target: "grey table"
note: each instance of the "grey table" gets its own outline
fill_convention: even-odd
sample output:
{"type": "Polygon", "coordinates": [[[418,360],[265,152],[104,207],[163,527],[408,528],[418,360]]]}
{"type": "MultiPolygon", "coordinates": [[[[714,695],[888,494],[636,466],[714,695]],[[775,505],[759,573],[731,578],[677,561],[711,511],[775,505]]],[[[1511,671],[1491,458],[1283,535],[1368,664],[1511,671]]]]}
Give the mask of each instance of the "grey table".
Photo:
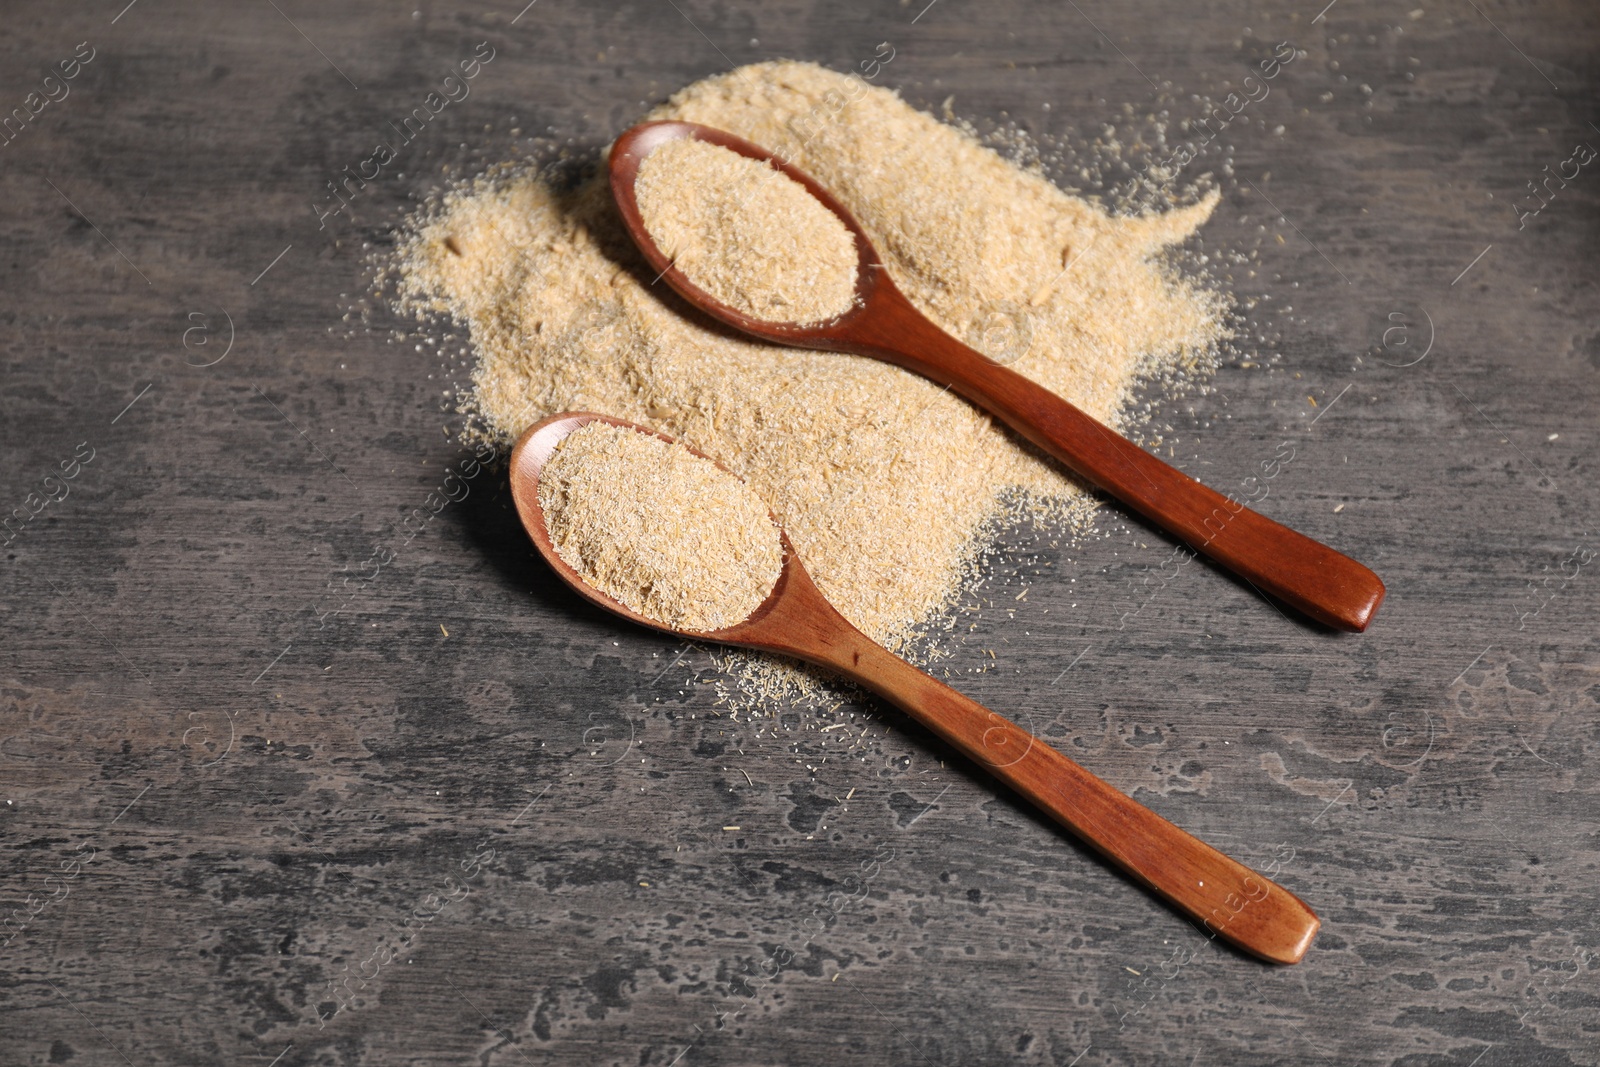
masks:
{"type": "Polygon", "coordinates": [[[895,3],[356,3],[10,2],[2,19],[0,505],[14,510],[0,561],[0,915],[0,1064],[1259,1064],[1295,1062],[1499,1065],[1600,1063],[1600,846],[1595,451],[1600,372],[1597,199],[1596,14],[1592,6],[1469,0],[1419,4],[895,3]],[[1205,390],[1161,401],[1145,426],[1185,468],[1223,489],[1273,470],[1265,511],[1374,565],[1391,594],[1369,634],[1331,635],[1290,619],[1211,568],[1168,566],[1172,545],[1107,508],[1087,541],[1015,530],[991,565],[980,628],[951,664],[962,689],[1021,720],[1173,821],[1275,876],[1318,909],[1325,928],[1303,965],[1275,970],[1220,948],[894,714],[865,705],[734,723],[717,704],[709,652],[629,628],[580,604],[530,554],[496,470],[435,513],[429,497],[467,460],[453,394],[468,383],[460,339],[423,346],[366,287],[398,218],[443,183],[504,159],[582,158],[677,86],[736,64],[786,55],[849,69],[887,40],[897,57],[881,78],[914,103],[1055,144],[1062,181],[1103,126],[1196,119],[1280,41],[1301,53],[1188,171],[1211,171],[1226,196],[1197,251],[1254,256],[1218,269],[1249,309],[1246,340],[1205,390]],[[485,41],[495,57],[401,158],[335,217],[326,186],[485,41]],[[846,754],[824,722],[866,735],[846,754]]]}

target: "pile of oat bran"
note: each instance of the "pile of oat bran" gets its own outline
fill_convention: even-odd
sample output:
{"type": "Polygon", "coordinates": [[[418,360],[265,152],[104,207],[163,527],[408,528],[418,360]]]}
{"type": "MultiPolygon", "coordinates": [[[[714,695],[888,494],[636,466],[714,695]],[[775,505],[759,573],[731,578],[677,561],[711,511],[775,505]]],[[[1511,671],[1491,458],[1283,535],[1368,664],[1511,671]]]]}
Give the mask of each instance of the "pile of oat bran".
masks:
{"type": "MultiPolygon", "coordinates": [[[[562,191],[533,174],[503,173],[460,186],[413,219],[399,249],[401,304],[419,315],[445,314],[467,329],[477,360],[473,405],[491,432],[510,440],[536,419],[561,410],[594,410],[657,428],[718,459],[745,478],[778,516],[823,592],[864,632],[906,653],[921,628],[956,596],[987,531],[1008,505],[1081,518],[1089,502],[1059,470],[961,399],[907,372],[863,358],[777,347],[736,337],[686,308],[645,266],[622,229],[601,172],[575,189],[562,191]]],[[[858,218],[906,296],[954,336],[983,347],[995,324],[1025,319],[1031,340],[1011,366],[1115,427],[1136,379],[1200,359],[1224,337],[1223,298],[1177,274],[1164,254],[1207,220],[1217,197],[1160,215],[1114,217],[1006,161],[962,132],[912,108],[891,92],[804,62],[750,65],[688,86],[647,117],[694,121],[728,130],[781,154],[829,188],[858,218]]]]}

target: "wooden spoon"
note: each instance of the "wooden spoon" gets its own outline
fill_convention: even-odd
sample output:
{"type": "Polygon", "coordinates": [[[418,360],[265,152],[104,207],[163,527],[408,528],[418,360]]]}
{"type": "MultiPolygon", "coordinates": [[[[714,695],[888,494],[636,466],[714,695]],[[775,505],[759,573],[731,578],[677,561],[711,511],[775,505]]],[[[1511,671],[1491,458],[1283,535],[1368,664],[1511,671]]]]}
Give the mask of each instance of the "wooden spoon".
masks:
{"type": "Polygon", "coordinates": [[[642,615],[588,584],[557,552],[548,533],[538,491],[540,472],[563,438],[585,424],[598,421],[673,440],[627,422],[598,414],[566,413],[543,420],[524,433],[512,452],[510,478],[516,508],[535,546],[560,577],[592,603],[642,625],[681,636],[792,656],[838,673],[899,707],[1100,852],[1103,856],[1209,932],[1269,962],[1291,964],[1302,959],[1321,923],[1308,906],[1288,891],[1195,838],[1110,786],[1036,737],[888,652],[856,629],[833,608],[809,578],[786,534],[780,533],[785,561],[768,597],[742,622],[713,632],[679,631],[642,615]]]}
{"type": "Polygon", "coordinates": [[[668,121],[637,125],[616,139],[609,156],[610,185],[626,227],[648,263],[687,301],[721,322],[768,342],[869,356],[900,366],[948,387],[1001,420],[1084,479],[1258,588],[1329,627],[1359,632],[1366,628],[1386,593],[1384,585],[1372,570],[1324,545],[1252,511],[1154,457],[1030,379],[990,359],[945,333],[913,306],[892,281],[876,251],[853,215],[816,181],[758,146],[723,131],[692,123],[668,121]],[[691,137],[770,164],[805,187],[854,234],[858,256],[855,306],[834,320],[807,324],[773,322],[749,317],[696,286],[657,245],[641,219],[634,186],[641,162],[661,143],[691,137]]]}

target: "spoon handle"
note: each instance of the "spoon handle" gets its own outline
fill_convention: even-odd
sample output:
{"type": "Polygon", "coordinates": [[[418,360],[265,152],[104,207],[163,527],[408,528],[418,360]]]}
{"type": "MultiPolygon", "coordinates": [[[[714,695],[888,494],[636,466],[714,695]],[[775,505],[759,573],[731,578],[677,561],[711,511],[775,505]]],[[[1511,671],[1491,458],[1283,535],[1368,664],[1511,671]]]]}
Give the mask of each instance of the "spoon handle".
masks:
{"type": "Polygon", "coordinates": [[[1157,815],[1026,731],[876,645],[857,631],[832,635],[824,652],[813,646],[812,655],[901,708],[1101,853],[1104,857],[1196,922],[1203,930],[1269,962],[1291,964],[1303,958],[1321,922],[1298,897],[1157,815]]]}
{"type": "Polygon", "coordinates": [[[1386,593],[1376,573],[1351,558],[1247,508],[1242,502],[1218,493],[1127,440],[1049,390],[957,341],[923,316],[898,292],[885,285],[872,314],[852,331],[853,350],[883,358],[949,387],[994,415],[1080,476],[1264,592],[1332,628],[1358,632],[1366,628],[1386,593]]]}

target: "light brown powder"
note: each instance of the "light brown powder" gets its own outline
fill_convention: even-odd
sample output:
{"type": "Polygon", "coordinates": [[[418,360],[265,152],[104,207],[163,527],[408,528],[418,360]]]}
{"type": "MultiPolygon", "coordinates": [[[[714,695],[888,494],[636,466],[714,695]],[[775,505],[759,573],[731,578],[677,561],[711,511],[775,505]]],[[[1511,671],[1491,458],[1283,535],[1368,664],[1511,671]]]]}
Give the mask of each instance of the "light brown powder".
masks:
{"type": "Polygon", "coordinates": [[[778,579],[783,555],[777,530],[765,505],[739,480],[684,447],[626,428],[593,421],[565,437],[541,472],[538,496],[552,542],[561,558],[592,585],[642,615],[677,629],[708,631],[725,628],[749,616],[768,595],[778,579]]]}
{"type": "MultiPolygon", "coordinates": [[[[771,346],[733,335],[688,312],[632,249],[601,176],[566,192],[533,176],[507,172],[460,187],[416,219],[400,250],[402,298],[419,313],[445,313],[466,327],[477,356],[474,404],[493,434],[509,438],[543,415],[563,410],[596,410],[660,429],[728,465],[772,508],[823,593],[865,633],[901,653],[955,595],[998,517],[1011,506],[1081,517],[1092,503],[1062,471],[959,397],[913,374],[866,358],[771,346]]],[[[690,120],[731,131],[791,160],[832,192],[860,220],[899,288],[936,323],[1115,427],[1139,375],[1204,362],[1223,335],[1223,300],[1173,271],[1165,252],[1194,233],[1216,205],[1216,197],[1166,214],[1116,218],[1011,164],[963,133],[913,109],[892,93],[810,64],[779,62],[746,67],[687,87],[648,117],[690,120]]]]}
{"type": "Polygon", "coordinates": [[[642,220],[656,244],[697,287],[752,317],[773,322],[814,323],[835,318],[852,306],[858,260],[853,236],[841,221],[802,186],[772,166],[717,145],[685,138],[659,145],[641,164],[634,186],[642,220]]]}

